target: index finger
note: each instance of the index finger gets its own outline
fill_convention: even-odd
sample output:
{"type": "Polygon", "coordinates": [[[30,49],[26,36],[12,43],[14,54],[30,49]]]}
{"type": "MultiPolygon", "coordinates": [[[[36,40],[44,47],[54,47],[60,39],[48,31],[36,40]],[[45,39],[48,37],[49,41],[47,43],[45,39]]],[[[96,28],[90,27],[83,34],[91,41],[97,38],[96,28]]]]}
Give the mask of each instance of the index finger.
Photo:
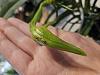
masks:
{"type": "Polygon", "coordinates": [[[28,36],[31,37],[31,34],[29,29],[29,25],[26,23],[16,18],[10,18],[9,17],[8,22],[12,23],[10,24],[12,25],[20,30],[28,36]]]}

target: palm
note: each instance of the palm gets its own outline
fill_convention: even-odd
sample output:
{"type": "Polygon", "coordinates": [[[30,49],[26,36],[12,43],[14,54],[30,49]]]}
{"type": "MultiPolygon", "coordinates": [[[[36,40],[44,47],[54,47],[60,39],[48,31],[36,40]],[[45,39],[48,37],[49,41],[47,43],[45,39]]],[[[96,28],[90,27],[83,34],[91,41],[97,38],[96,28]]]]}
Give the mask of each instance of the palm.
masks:
{"type": "Polygon", "coordinates": [[[67,32],[62,32],[64,31],[53,29],[55,28],[50,28],[54,33],[55,35],[59,35],[58,36],[66,41],[72,42],[73,43],[79,46],[83,49],[85,50],[88,55],[89,56],[84,57],[73,54],[68,53],[64,52],[61,52],[55,49],[51,49],[44,46],[40,46],[34,42],[33,42],[31,38],[30,33],[26,24],[16,19],[9,19],[9,24],[7,21],[1,20],[0,21],[0,30],[4,32],[4,35],[1,31],[0,36],[0,53],[3,54],[18,72],[23,75],[82,75],[83,72],[84,74],[85,75],[97,75],[100,71],[99,72],[100,67],[100,63],[99,65],[100,60],[99,55],[100,57],[100,49],[99,45],[96,44],[92,41],[85,39],[85,38],[80,36],[80,35],[67,32]]]}

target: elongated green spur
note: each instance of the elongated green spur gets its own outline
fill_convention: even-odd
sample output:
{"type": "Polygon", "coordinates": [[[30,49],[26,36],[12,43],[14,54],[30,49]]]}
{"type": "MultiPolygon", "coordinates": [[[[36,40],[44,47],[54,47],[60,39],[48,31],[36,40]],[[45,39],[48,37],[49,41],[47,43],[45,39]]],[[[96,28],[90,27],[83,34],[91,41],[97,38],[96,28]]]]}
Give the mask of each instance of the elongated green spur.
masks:
{"type": "Polygon", "coordinates": [[[69,43],[64,41],[55,35],[46,28],[49,26],[45,25],[41,26],[36,26],[36,24],[39,20],[41,16],[42,12],[43,9],[45,5],[53,3],[55,0],[44,0],[40,5],[40,6],[35,15],[30,23],[30,30],[32,34],[33,40],[37,42],[42,45],[45,45],[49,47],[58,49],[59,50],[66,51],[77,54],[81,55],[86,56],[86,53],[79,48],[69,43]]]}

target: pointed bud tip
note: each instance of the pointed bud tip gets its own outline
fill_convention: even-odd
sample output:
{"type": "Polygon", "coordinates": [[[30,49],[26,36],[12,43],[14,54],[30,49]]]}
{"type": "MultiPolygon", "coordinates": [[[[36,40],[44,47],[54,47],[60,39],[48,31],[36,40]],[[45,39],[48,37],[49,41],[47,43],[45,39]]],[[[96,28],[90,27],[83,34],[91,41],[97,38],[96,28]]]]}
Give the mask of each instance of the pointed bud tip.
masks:
{"type": "Polygon", "coordinates": [[[79,54],[79,55],[86,56],[88,55],[83,51],[82,50],[79,54]]]}

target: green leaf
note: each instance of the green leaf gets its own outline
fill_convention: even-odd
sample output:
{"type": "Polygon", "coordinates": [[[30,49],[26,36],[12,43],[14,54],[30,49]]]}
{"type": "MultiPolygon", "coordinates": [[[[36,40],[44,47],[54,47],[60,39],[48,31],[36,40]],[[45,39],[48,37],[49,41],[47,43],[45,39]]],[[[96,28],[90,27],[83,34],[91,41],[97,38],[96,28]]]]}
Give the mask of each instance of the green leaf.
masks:
{"type": "Polygon", "coordinates": [[[11,0],[9,1],[5,0],[7,1],[3,0],[5,1],[1,0],[0,1],[0,17],[3,17],[8,10],[19,0],[11,0]]]}
{"type": "Polygon", "coordinates": [[[14,11],[26,1],[28,0],[19,0],[10,8],[9,9],[5,14],[5,15],[2,17],[7,18],[11,17],[14,13],[14,11]]]}

